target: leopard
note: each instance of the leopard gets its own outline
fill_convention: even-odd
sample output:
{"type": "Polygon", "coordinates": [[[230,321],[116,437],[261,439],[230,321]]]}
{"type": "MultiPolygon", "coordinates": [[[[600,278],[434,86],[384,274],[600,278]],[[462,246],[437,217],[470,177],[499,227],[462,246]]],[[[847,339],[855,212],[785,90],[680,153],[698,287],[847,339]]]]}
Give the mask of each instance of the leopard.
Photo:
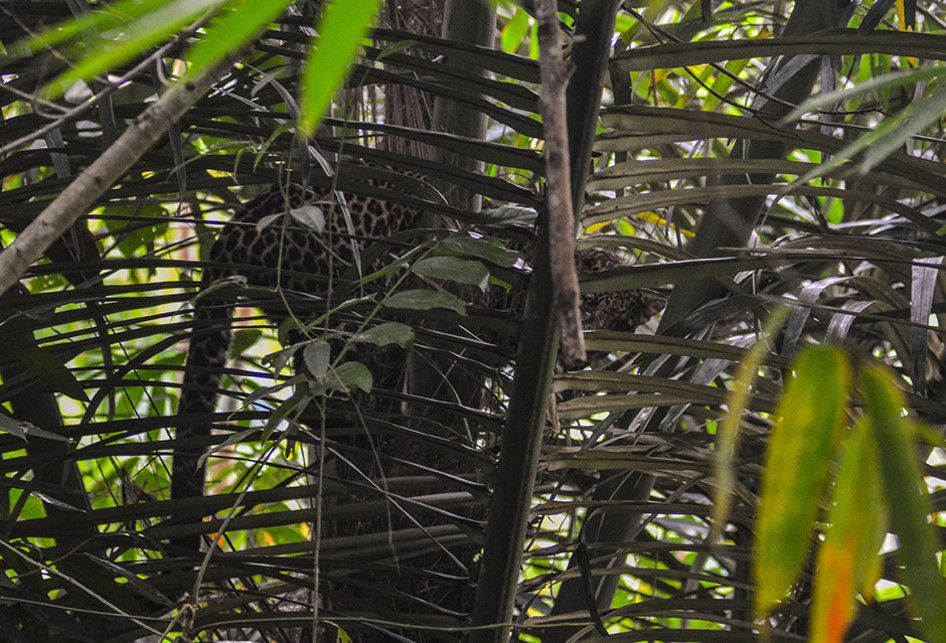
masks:
{"type": "MultiPolygon", "coordinates": [[[[350,181],[342,192],[332,186],[280,181],[242,206],[221,228],[210,248],[207,267],[203,270],[194,304],[178,416],[213,414],[231,343],[234,302],[217,300],[205,295],[229,280],[262,289],[298,292],[321,299],[332,294],[333,282],[348,274],[361,251],[361,244],[422,228],[425,209],[411,193],[426,181],[423,176],[382,167],[369,172],[361,190],[350,181]],[[322,219],[322,225],[311,225],[313,216],[322,219]],[[299,223],[308,216],[310,226],[299,223]]],[[[638,291],[581,295],[582,322],[586,329],[632,331],[658,313],[662,300],[638,291]]],[[[172,458],[170,499],[201,497],[204,493],[206,466],[200,450],[210,437],[209,424],[179,423],[172,458]]],[[[591,274],[626,265],[626,260],[614,251],[587,248],[576,253],[576,266],[580,274],[591,274]]],[[[283,324],[288,314],[285,305],[275,300],[260,304],[263,314],[275,325],[283,324]]],[[[172,538],[172,544],[190,550],[199,549],[198,537],[172,538]]],[[[528,255],[530,242],[506,241],[528,255]]]]}

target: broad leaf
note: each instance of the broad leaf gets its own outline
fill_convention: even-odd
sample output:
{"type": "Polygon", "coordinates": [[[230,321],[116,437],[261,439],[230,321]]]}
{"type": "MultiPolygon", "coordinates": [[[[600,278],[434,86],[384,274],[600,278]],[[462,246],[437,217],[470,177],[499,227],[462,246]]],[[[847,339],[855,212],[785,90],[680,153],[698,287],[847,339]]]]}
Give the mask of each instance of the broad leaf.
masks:
{"type": "Polygon", "coordinates": [[[416,289],[396,293],[383,302],[387,308],[397,309],[418,310],[447,309],[462,315],[465,314],[465,304],[449,293],[427,289],[416,289]]]}
{"type": "Polygon", "coordinates": [[[450,281],[462,284],[474,285],[484,291],[489,281],[489,272],[481,262],[453,257],[442,256],[444,257],[429,257],[419,261],[411,267],[412,272],[420,276],[446,281],[450,281]]]}
{"type": "Polygon", "coordinates": [[[373,384],[373,378],[370,371],[364,364],[357,362],[346,362],[333,369],[333,373],[339,389],[345,392],[352,392],[359,389],[367,393],[371,391],[373,384]]]}
{"type": "Polygon", "coordinates": [[[16,355],[23,364],[36,375],[50,385],[53,390],[63,393],[74,399],[81,401],[88,401],[83,385],[79,382],[68,368],[53,355],[52,351],[32,346],[18,346],[16,355]]]}
{"type": "Polygon", "coordinates": [[[406,349],[410,347],[414,340],[414,332],[412,328],[404,324],[396,322],[386,322],[376,326],[369,328],[362,332],[356,334],[350,339],[354,342],[368,343],[379,346],[394,344],[398,345],[406,349]]]}
{"type": "Polygon", "coordinates": [[[306,344],[303,353],[304,361],[309,374],[314,378],[316,382],[324,382],[329,367],[331,356],[331,346],[325,341],[318,340],[306,344]]]}
{"type": "Polygon", "coordinates": [[[255,345],[262,335],[261,330],[251,329],[236,331],[232,339],[229,352],[231,359],[239,358],[246,350],[255,345]]]}
{"type": "Polygon", "coordinates": [[[322,232],[325,227],[325,217],[321,208],[315,205],[310,204],[296,208],[290,209],[289,214],[297,221],[303,225],[317,232],[322,232]]]}
{"type": "Polygon", "coordinates": [[[438,254],[447,254],[462,257],[474,257],[498,266],[510,268],[515,266],[523,260],[522,256],[516,252],[505,248],[494,241],[483,238],[477,238],[467,234],[457,233],[446,238],[432,250],[438,254]]]}
{"type": "Polygon", "coordinates": [[[231,0],[228,7],[208,25],[202,38],[187,52],[186,59],[189,64],[186,78],[194,78],[215,65],[229,55],[236,55],[246,43],[250,41],[270,23],[278,17],[293,0],[231,0]]]}
{"type": "Polygon", "coordinates": [[[97,47],[80,58],[74,65],[51,82],[45,90],[50,97],[59,97],[77,81],[91,79],[132,59],[151,47],[164,41],[206,12],[219,8],[226,0],[173,0],[152,6],[152,10],[128,24],[121,24],[121,39],[103,38],[97,42],[97,47]]]}

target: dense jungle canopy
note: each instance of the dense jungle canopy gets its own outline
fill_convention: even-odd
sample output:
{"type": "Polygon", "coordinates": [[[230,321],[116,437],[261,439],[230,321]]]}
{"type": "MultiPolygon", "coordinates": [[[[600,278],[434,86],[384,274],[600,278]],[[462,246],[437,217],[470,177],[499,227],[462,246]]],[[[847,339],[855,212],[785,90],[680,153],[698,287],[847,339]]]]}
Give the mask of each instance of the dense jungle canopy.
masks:
{"type": "Polygon", "coordinates": [[[0,562],[0,641],[552,641],[946,641],[946,489],[943,258],[946,254],[945,83],[946,5],[932,0],[0,0],[0,562]]]}

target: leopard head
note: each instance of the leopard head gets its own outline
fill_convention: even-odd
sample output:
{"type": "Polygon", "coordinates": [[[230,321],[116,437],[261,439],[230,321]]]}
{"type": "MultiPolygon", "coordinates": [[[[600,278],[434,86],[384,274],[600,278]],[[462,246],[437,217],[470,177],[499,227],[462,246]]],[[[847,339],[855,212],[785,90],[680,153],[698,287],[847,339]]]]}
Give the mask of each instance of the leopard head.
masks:
{"type": "MultiPolygon", "coordinates": [[[[583,328],[591,330],[611,330],[627,332],[634,332],[640,325],[645,323],[662,310],[666,303],[663,298],[650,295],[639,290],[632,291],[586,294],[582,295],[581,308],[583,328]]],[[[626,265],[622,257],[614,252],[596,249],[578,251],[576,258],[576,268],[580,274],[593,274],[626,265]]]]}

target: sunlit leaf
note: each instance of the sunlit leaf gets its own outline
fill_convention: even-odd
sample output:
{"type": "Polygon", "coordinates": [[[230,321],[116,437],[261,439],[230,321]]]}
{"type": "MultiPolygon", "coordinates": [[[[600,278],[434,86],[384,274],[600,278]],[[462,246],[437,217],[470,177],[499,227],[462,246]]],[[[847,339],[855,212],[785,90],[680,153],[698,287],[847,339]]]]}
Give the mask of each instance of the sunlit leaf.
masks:
{"type": "Polygon", "coordinates": [[[50,29],[31,38],[22,45],[13,45],[13,51],[27,50],[33,52],[39,52],[72,39],[87,31],[102,31],[127,24],[167,4],[167,0],[118,0],[97,11],[91,12],[55,26],[50,29]]]}
{"type": "Polygon", "coordinates": [[[915,429],[911,420],[903,414],[905,397],[892,376],[885,368],[871,363],[861,371],[858,385],[863,395],[869,420],[878,446],[880,467],[883,475],[883,488],[889,504],[891,524],[899,539],[900,546],[897,555],[904,568],[904,579],[911,588],[910,601],[921,620],[920,628],[931,643],[943,643],[946,639],[946,583],[939,570],[937,555],[940,546],[935,532],[928,519],[932,512],[928,493],[920,473],[915,448],[915,429]]]}
{"type": "Polygon", "coordinates": [[[517,52],[530,26],[530,18],[527,12],[520,7],[516,7],[514,15],[509,20],[503,28],[500,35],[501,46],[504,51],[511,53],[517,52]]]}
{"type": "Polygon", "coordinates": [[[849,364],[844,352],[832,347],[813,347],[802,352],[794,366],[795,374],[788,384],[778,409],[778,421],[771,434],[766,454],[754,551],[755,609],[759,616],[767,614],[777,605],[797,578],[808,552],[814,525],[844,423],[851,377],[849,364]]]}
{"type": "Polygon", "coordinates": [[[841,643],[847,629],[856,615],[855,592],[867,598],[872,597],[874,585],[880,577],[882,561],[878,553],[886,535],[887,511],[878,464],[877,448],[868,422],[862,421],[857,424],[841,459],[834,494],[834,504],[828,518],[830,525],[825,541],[819,549],[814,587],[811,640],[816,643],[841,643]]]}
{"type": "Polygon", "coordinates": [[[282,13],[293,0],[230,0],[228,8],[208,24],[203,37],[186,53],[186,59],[189,63],[186,78],[195,78],[228,56],[237,54],[241,48],[282,13]]]}
{"type": "Polygon", "coordinates": [[[318,28],[319,34],[314,48],[307,61],[302,81],[300,131],[307,136],[312,135],[347,76],[361,43],[374,21],[383,0],[333,0],[325,9],[324,16],[318,28]]]}
{"type": "Polygon", "coordinates": [[[95,49],[81,58],[71,67],[51,82],[45,90],[49,97],[59,97],[77,81],[90,79],[134,58],[153,46],[162,42],[206,12],[217,8],[223,4],[225,0],[175,0],[162,4],[133,22],[121,27],[121,39],[102,38],[95,49]]]}
{"type": "Polygon", "coordinates": [[[782,326],[788,315],[790,309],[786,307],[779,307],[769,316],[760,338],[741,361],[732,390],[727,397],[728,410],[719,428],[715,450],[716,470],[716,492],[712,516],[713,528],[712,541],[718,540],[725,526],[732,502],[732,493],[735,477],[733,460],[735,456],[740,424],[749,399],[750,389],[769,348],[766,338],[782,326]]]}
{"type": "Polygon", "coordinates": [[[911,31],[915,29],[916,23],[916,0],[896,0],[899,29],[903,31],[911,31]]]}

